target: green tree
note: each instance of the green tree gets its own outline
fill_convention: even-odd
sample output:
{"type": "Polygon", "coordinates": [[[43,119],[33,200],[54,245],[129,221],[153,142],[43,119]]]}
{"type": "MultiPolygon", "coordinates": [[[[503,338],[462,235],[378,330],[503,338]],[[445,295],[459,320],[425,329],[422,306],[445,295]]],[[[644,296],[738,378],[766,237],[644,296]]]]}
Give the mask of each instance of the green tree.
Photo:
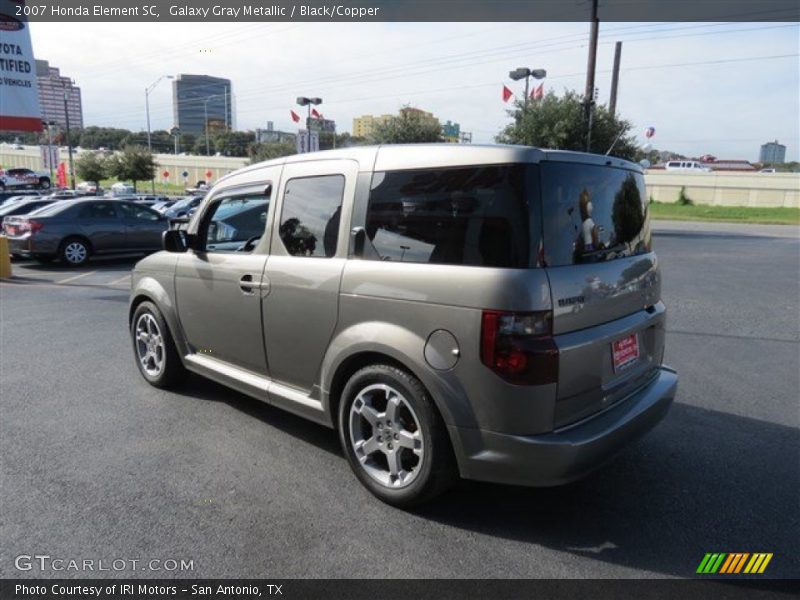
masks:
{"type": "Polygon", "coordinates": [[[372,143],[381,144],[444,142],[441,126],[438,120],[423,112],[409,107],[403,107],[397,116],[392,116],[376,125],[368,140],[372,143]]]}
{"type": "Polygon", "coordinates": [[[85,181],[98,183],[107,176],[108,169],[107,160],[103,155],[97,152],[83,151],[79,156],[75,162],[75,170],[78,177],[85,181]]]}
{"type": "MultiPolygon", "coordinates": [[[[560,97],[550,90],[542,99],[532,100],[526,105],[522,102],[517,102],[514,110],[508,111],[513,120],[495,139],[499,142],[555,149],[585,151],[584,123],[582,98],[575,91],[568,91],[560,97]]],[[[633,126],[629,121],[612,116],[605,105],[594,106],[590,151],[604,155],[612,146],[611,155],[632,160],[636,158],[638,149],[633,136],[629,134],[633,126]]]]}
{"type": "Polygon", "coordinates": [[[196,135],[192,133],[182,133],[179,137],[179,152],[192,152],[196,143],[197,139],[196,135]]]}
{"type": "Polygon", "coordinates": [[[296,148],[294,144],[286,143],[255,143],[250,145],[248,152],[250,159],[250,164],[253,164],[264,161],[291,155],[296,153],[296,148]]]}
{"type": "Polygon", "coordinates": [[[121,181],[132,181],[135,191],[137,181],[146,181],[154,178],[157,167],[153,154],[144,147],[140,146],[126,146],[123,150],[112,157],[108,159],[108,173],[121,181]]]}
{"type": "Polygon", "coordinates": [[[121,142],[132,135],[132,132],[126,129],[94,126],[90,126],[79,131],[79,137],[75,136],[76,144],[87,149],[94,149],[105,148],[111,150],[116,150],[125,145],[121,142]]]}
{"type": "Polygon", "coordinates": [[[251,131],[225,131],[212,136],[212,145],[215,151],[225,156],[230,156],[243,157],[248,155],[248,147],[255,143],[255,133],[251,131]]]}

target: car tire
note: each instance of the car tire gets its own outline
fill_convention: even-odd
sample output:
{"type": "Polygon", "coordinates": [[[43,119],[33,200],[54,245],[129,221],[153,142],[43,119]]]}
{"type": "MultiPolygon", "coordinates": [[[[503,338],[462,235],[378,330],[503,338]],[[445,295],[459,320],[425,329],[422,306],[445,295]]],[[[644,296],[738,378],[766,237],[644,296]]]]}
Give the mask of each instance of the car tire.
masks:
{"type": "Polygon", "coordinates": [[[45,178],[40,178],[39,183],[39,188],[45,190],[49,190],[51,187],[51,182],[49,178],[43,177],[45,178]]]}
{"type": "Polygon", "coordinates": [[[81,266],[87,263],[91,254],[90,245],[84,238],[72,237],[63,241],[59,249],[59,257],[64,264],[73,267],[81,266]]]}
{"type": "Polygon", "coordinates": [[[146,381],[156,387],[166,389],[176,387],[186,379],[188,373],[182,362],[173,338],[164,318],[160,311],[155,304],[149,301],[145,301],[138,305],[134,313],[130,329],[135,359],[140,372],[146,381]]]}
{"type": "Polygon", "coordinates": [[[409,508],[427,501],[447,490],[457,479],[456,462],[444,422],[427,391],[418,379],[404,370],[386,364],[375,364],[361,369],[352,376],[344,387],[339,405],[338,426],[342,448],[357,478],[375,496],[386,503],[403,508],[409,508]]]}

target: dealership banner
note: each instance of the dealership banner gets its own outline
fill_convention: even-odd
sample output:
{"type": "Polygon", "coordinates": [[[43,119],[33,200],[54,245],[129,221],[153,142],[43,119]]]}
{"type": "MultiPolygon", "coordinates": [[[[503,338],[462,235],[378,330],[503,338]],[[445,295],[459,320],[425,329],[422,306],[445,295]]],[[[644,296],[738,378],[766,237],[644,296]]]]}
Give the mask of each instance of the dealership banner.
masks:
{"type": "Polygon", "coordinates": [[[0,131],[42,131],[35,63],[27,20],[24,15],[25,1],[0,0],[0,131]]]}

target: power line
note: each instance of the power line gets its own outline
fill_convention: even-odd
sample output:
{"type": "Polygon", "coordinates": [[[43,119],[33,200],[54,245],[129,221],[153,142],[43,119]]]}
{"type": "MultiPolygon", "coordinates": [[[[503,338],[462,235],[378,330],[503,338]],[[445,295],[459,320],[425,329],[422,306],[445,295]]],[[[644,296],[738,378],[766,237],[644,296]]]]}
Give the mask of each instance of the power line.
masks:
{"type": "MultiPolygon", "coordinates": [[[[506,49],[522,47],[539,50],[550,47],[549,54],[581,47],[580,45],[574,45],[574,40],[567,41],[563,38],[576,38],[574,34],[541,40],[533,43],[514,44],[497,48],[452,55],[435,59],[427,59],[402,66],[345,75],[336,75],[299,82],[289,83],[279,86],[261,86],[238,92],[237,100],[254,97],[276,96],[284,92],[295,90],[306,84],[314,84],[323,92],[366,80],[373,82],[416,76],[439,71],[441,67],[447,65],[450,69],[463,68],[506,60],[508,53],[506,49]],[[468,62],[464,64],[456,64],[468,58],[477,58],[481,56],[498,56],[489,60],[468,62]],[[424,65],[429,68],[423,70],[409,71],[407,66],[424,65]],[[333,81],[341,85],[325,86],[326,81],[333,81]],[[572,45],[560,48],[552,47],[572,43],[572,45]],[[270,90],[265,93],[260,90],[270,90]]],[[[719,31],[709,31],[660,37],[655,39],[667,39],[703,35],[711,35],[790,27],[795,25],[783,25],[719,31]]],[[[701,26],[694,25],[689,27],[673,28],[673,32],[687,29],[694,29],[701,26]]],[[[156,114],[167,114],[166,107],[156,114]]],[[[626,41],[640,41],[641,38],[632,40],[622,37],[626,41]]],[[[634,27],[626,27],[621,29],[629,30],[634,27]]],[[[159,111],[158,107],[166,105],[158,105],[154,112],[159,111]]],[[[612,33],[616,30],[611,28],[608,32],[612,33]]],[[[586,34],[581,34],[582,39],[586,38],[586,34]]],[[[735,23],[719,25],[738,25],[735,23]]],[[[120,116],[118,112],[114,116],[120,116]]]]}

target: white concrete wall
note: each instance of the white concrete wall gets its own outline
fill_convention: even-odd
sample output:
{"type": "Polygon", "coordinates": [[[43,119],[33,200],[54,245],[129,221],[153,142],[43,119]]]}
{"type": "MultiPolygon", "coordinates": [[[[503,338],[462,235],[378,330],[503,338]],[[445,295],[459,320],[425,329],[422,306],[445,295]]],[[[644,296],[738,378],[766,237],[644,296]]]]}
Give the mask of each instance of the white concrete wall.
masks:
{"type": "MultiPolygon", "coordinates": [[[[169,172],[168,183],[183,185],[184,181],[181,175],[183,171],[188,171],[189,175],[187,179],[189,185],[193,186],[199,180],[215,180],[248,164],[247,158],[185,155],[156,154],[155,159],[159,166],[156,179],[157,183],[163,183],[162,174],[165,170],[169,172]],[[209,179],[206,175],[206,171],[211,171],[212,175],[209,179]]],[[[15,167],[24,167],[36,170],[42,169],[42,162],[39,148],[35,146],[25,146],[23,150],[16,150],[9,146],[0,146],[0,166],[4,168],[15,167]]],[[[60,152],[60,160],[66,161],[68,155],[66,147],[61,147],[60,152]]],[[[75,159],[80,153],[74,153],[75,159]]]]}
{"type": "MultiPolygon", "coordinates": [[[[737,173],[733,172],[689,173],[678,171],[666,171],[650,170],[645,175],[648,195],[658,202],[676,202],[682,186],[686,188],[685,193],[694,203],[727,206],[778,207],[789,207],[800,208],[800,173],[737,173]]],[[[248,161],[244,158],[191,156],[164,154],[155,154],[159,167],[157,182],[162,183],[161,173],[165,170],[169,171],[169,183],[183,184],[181,173],[185,170],[189,172],[188,183],[193,186],[198,180],[207,180],[206,171],[213,172],[210,180],[214,181],[226,174],[246,165],[248,161]]],[[[21,150],[15,150],[8,146],[0,146],[0,166],[5,167],[13,166],[40,169],[42,165],[38,147],[28,146],[21,150]]],[[[61,148],[62,161],[67,157],[66,148],[61,148]]]]}
{"type": "Polygon", "coordinates": [[[696,204],[702,204],[726,206],[775,207],[787,207],[800,208],[800,173],[743,173],[729,172],[689,173],[678,171],[662,171],[650,170],[644,175],[649,196],[660,202],[676,202],[681,188],[685,186],[685,194],[696,204]]]}

